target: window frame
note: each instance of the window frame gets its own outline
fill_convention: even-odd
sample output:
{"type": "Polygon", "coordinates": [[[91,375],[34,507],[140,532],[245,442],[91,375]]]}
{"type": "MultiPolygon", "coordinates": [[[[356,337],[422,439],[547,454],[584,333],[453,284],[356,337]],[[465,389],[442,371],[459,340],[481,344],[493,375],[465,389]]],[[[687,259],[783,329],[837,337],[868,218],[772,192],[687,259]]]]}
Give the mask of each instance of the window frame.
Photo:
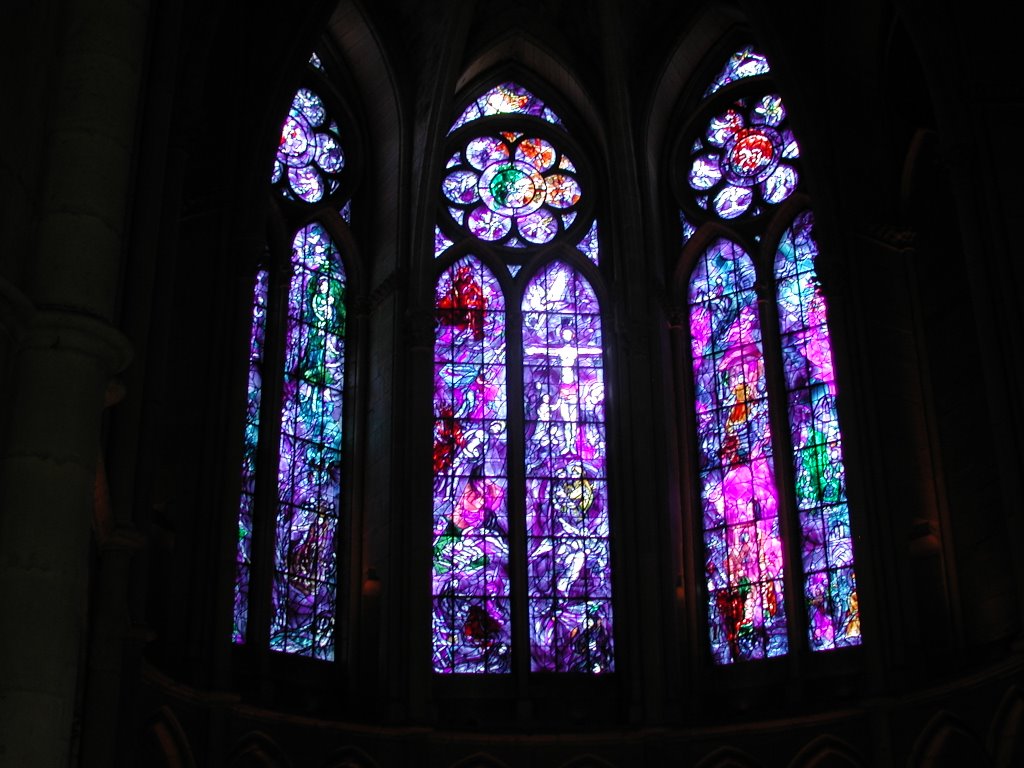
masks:
{"type": "MultiPolygon", "coordinates": [[[[525,560],[521,551],[525,541],[525,485],[523,460],[527,417],[521,401],[523,381],[522,326],[522,301],[527,284],[552,262],[561,262],[586,277],[600,305],[605,393],[605,460],[608,490],[610,559],[612,573],[621,573],[624,557],[616,551],[623,546],[619,532],[622,505],[616,480],[619,432],[615,404],[615,307],[610,281],[612,259],[609,232],[616,224],[605,211],[607,195],[602,194],[598,159],[603,156],[588,139],[587,130],[576,130],[582,123],[553,87],[517,67],[506,66],[477,77],[460,89],[448,113],[454,117],[439,127],[436,171],[430,175],[430,197],[437,211],[431,221],[452,244],[438,255],[432,249],[424,274],[424,299],[433,318],[435,285],[444,271],[467,255],[475,256],[490,269],[501,287],[505,303],[509,455],[507,465],[509,487],[510,597],[512,604],[514,658],[511,673],[439,673],[426,664],[439,711],[458,706],[482,694],[491,699],[507,699],[507,710],[496,719],[519,719],[527,712],[549,711],[547,702],[572,690],[588,702],[582,707],[594,716],[602,710],[615,711],[622,670],[627,667],[625,630],[615,629],[614,672],[598,674],[562,671],[531,671],[525,560]],[[569,229],[548,243],[517,248],[491,244],[450,223],[440,185],[451,153],[448,148],[468,139],[472,133],[488,134],[520,129],[509,127],[509,121],[518,122],[532,135],[549,140],[572,159],[586,202],[569,229]],[[512,81],[538,98],[561,119],[560,125],[514,113],[480,117],[447,131],[473,101],[497,85],[512,81]],[[598,228],[600,261],[597,265],[575,245],[585,239],[593,221],[598,228]],[[515,276],[507,269],[511,263],[519,268],[515,276]],[[511,448],[514,434],[521,446],[511,448]],[[513,493],[513,482],[523,485],[513,493]]],[[[621,605],[622,575],[612,578],[611,606],[621,605]]],[[[426,409],[434,423],[433,386],[426,409]]],[[[564,719],[564,712],[553,706],[549,715],[555,720],[564,719]]],[[[432,495],[426,506],[433,510],[432,495]]]]}

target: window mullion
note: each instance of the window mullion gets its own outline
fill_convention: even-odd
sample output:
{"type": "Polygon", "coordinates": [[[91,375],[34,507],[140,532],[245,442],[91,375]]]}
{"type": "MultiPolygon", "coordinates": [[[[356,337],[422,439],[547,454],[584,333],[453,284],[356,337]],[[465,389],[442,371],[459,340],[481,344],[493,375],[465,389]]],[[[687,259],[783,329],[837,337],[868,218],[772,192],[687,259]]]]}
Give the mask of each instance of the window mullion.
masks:
{"type": "Polygon", "coordinates": [[[288,308],[289,262],[284,258],[280,258],[276,269],[270,271],[268,293],[268,316],[264,355],[264,387],[260,417],[261,427],[257,463],[253,542],[253,573],[249,599],[250,613],[248,639],[262,650],[267,648],[272,607],[270,602],[273,573],[275,526],[279,496],[278,487],[284,347],[287,335],[288,308]]]}
{"type": "Polygon", "coordinates": [[[779,522],[786,556],[784,587],[787,606],[787,623],[791,665],[800,666],[800,652],[806,648],[807,619],[804,604],[802,585],[803,579],[801,534],[794,491],[792,452],[787,396],[781,354],[781,345],[775,283],[770,269],[772,250],[767,258],[759,260],[760,273],[757,289],[762,331],[762,343],[768,394],[776,482],[779,501],[779,522]]]}
{"type": "Polygon", "coordinates": [[[530,643],[527,581],[525,510],[525,430],[522,347],[522,322],[520,288],[518,283],[511,296],[506,299],[506,355],[508,411],[508,464],[507,469],[509,481],[508,502],[508,525],[511,589],[510,602],[511,606],[513,649],[513,670],[516,680],[517,697],[524,702],[528,695],[526,683],[530,664],[530,643]]]}

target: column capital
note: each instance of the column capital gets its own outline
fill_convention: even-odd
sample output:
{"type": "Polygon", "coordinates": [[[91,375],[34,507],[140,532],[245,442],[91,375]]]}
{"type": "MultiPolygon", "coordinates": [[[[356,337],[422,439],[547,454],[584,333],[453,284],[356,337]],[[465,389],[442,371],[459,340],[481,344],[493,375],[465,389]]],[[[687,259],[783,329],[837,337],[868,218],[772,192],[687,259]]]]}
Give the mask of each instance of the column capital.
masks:
{"type": "Polygon", "coordinates": [[[33,349],[49,349],[75,352],[96,360],[108,375],[113,375],[123,370],[128,364],[132,355],[132,345],[121,332],[105,320],[76,310],[56,307],[42,307],[33,312],[21,347],[33,349]]]}

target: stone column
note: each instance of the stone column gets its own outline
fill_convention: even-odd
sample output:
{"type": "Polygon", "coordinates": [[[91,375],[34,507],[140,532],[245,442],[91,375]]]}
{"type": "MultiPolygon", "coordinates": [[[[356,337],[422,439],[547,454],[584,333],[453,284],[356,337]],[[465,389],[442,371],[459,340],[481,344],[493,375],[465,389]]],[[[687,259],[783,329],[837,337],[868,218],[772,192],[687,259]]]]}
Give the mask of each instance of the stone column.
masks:
{"type": "Polygon", "coordinates": [[[76,761],[73,738],[87,610],[90,528],[104,392],[111,376],[128,364],[129,350],[123,336],[112,327],[128,205],[139,86],[146,35],[146,1],[73,1],[59,5],[59,54],[49,65],[55,69],[42,167],[46,169],[35,237],[25,254],[26,296],[32,306],[23,336],[7,359],[10,416],[6,438],[0,449],[0,601],[5,615],[0,640],[0,766],[65,766],[76,761]]]}

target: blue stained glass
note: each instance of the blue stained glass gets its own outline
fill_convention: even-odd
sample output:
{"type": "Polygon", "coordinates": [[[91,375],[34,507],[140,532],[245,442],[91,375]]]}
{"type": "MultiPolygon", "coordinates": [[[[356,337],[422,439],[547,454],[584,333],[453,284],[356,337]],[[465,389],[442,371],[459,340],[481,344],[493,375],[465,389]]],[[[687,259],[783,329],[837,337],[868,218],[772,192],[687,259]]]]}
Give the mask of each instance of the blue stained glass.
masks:
{"type": "Polygon", "coordinates": [[[435,296],[436,324],[434,356],[434,484],[433,601],[433,669],[438,673],[510,672],[511,659],[510,583],[508,562],[507,465],[507,414],[504,299],[495,276],[474,256],[464,257],[450,267],[438,279],[435,296]]]}
{"type": "Polygon", "coordinates": [[[752,260],[738,245],[720,239],[702,254],[691,277],[689,299],[702,503],[704,512],[705,565],[708,591],[709,632],[712,656],[718,664],[782,655],[788,648],[783,582],[783,549],[778,514],[778,501],[757,297],[754,289],[756,274],[752,260]]]}
{"type": "Polygon", "coordinates": [[[523,301],[523,366],[526,426],[527,547],[531,666],[534,671],[610,672],[614,669],[612,634],[611,575],[604,423],[604,388],[602,331],[597,297],[586,280],[569,266],[556,261],[542,271],[528,284],[523,301]]]}
{"type": "Polygon", "coordinates": [[[257,275],[253,294],[246,412],[243,444],[242,481],[242,491],[239,509],[232,638],[235,643],[245,643],[248,622],[248,599],[252,561],[252,537],[253,533],[256,467],[262,394],[262,384],[268,284],[268,271],[260,270],[257,275]]]}
{"type": "Polygon", "coordinates": [[[293,241],[292,274],[289,292],[279,451],[278,496],[271,605],[270,647],[274,650],[333,660],[336,593],[336,536],[340,515],[342,424],[346,318],[345,273],[340,254],[321,225],[313,223],[298,231],[293,241]]]}
{"type": "MultiPolygon", "coordinates": [[[[508,129],[489,120],[486,132],[459,132],[458,151],[452,152],[439,187],[447,232],[457,231],[497,247],[487,253],[510,256],[504,263],[517,293],[517,307],[506,316],[505,298],[498,277],[477,256],[462,257],[444,271],[437,283],[434,406],[433,669],[439,673],[511,673],[513,622],[525,622],[531,671],[602,673],[614,670],[607,479],[605,451],[603,346],[597,294],[582,275],[563,262],[550,263],[523,286],[522,262],[585,222],[578,219],[585,190],[576,165],[550,133],[533,134],[520,116],[536,117],[565,129],[560,120],[538,97],[512,82],[485,91],[464,110],[449,133],[487,116],[510,115],[508,129]],[[506,391],[506,318],[514,336],[522,339],[523,400],[509,404],[506,391]],[[525,536],[511,550],[527,573],[526,592],[513,615],[509,515],[525,520],[525,536]],[[526,466],[522,488],[509,489],[508,459],[526,466]],[[509,440],[507,419],[525,426],[520,440],[509,440]]],[[[600,254],[596,220],[575,247],[596,265],[600,254]]],[[[435,257],[449,252],[453,244],[438,225],[435,229],[435,257]]]]}
{"type": "Polygon", "coordinates": [[[328,119],[327,109],[319,95],[306,87],[296,90],[288,115],[283,123],[271,179],[284,197],[309,203],[316,203],[339,188],[338,178],[345,166],[345,155],[341,145],[336,122],[328,119]]]}
{"type": "Polygon", "coordinates": [[[841,436],[836,408],[836,388],[825,302],[817,282],[814,263],[818,252],[813,236],[813,214],[804,211],[782,237],[775,262],[780,329],[794,464],[796,500],[800,514],[805,585],[804,592],[808,613],[809,640],[812,650],[828,650],[862,643],[847,500],[841,436]]]}

